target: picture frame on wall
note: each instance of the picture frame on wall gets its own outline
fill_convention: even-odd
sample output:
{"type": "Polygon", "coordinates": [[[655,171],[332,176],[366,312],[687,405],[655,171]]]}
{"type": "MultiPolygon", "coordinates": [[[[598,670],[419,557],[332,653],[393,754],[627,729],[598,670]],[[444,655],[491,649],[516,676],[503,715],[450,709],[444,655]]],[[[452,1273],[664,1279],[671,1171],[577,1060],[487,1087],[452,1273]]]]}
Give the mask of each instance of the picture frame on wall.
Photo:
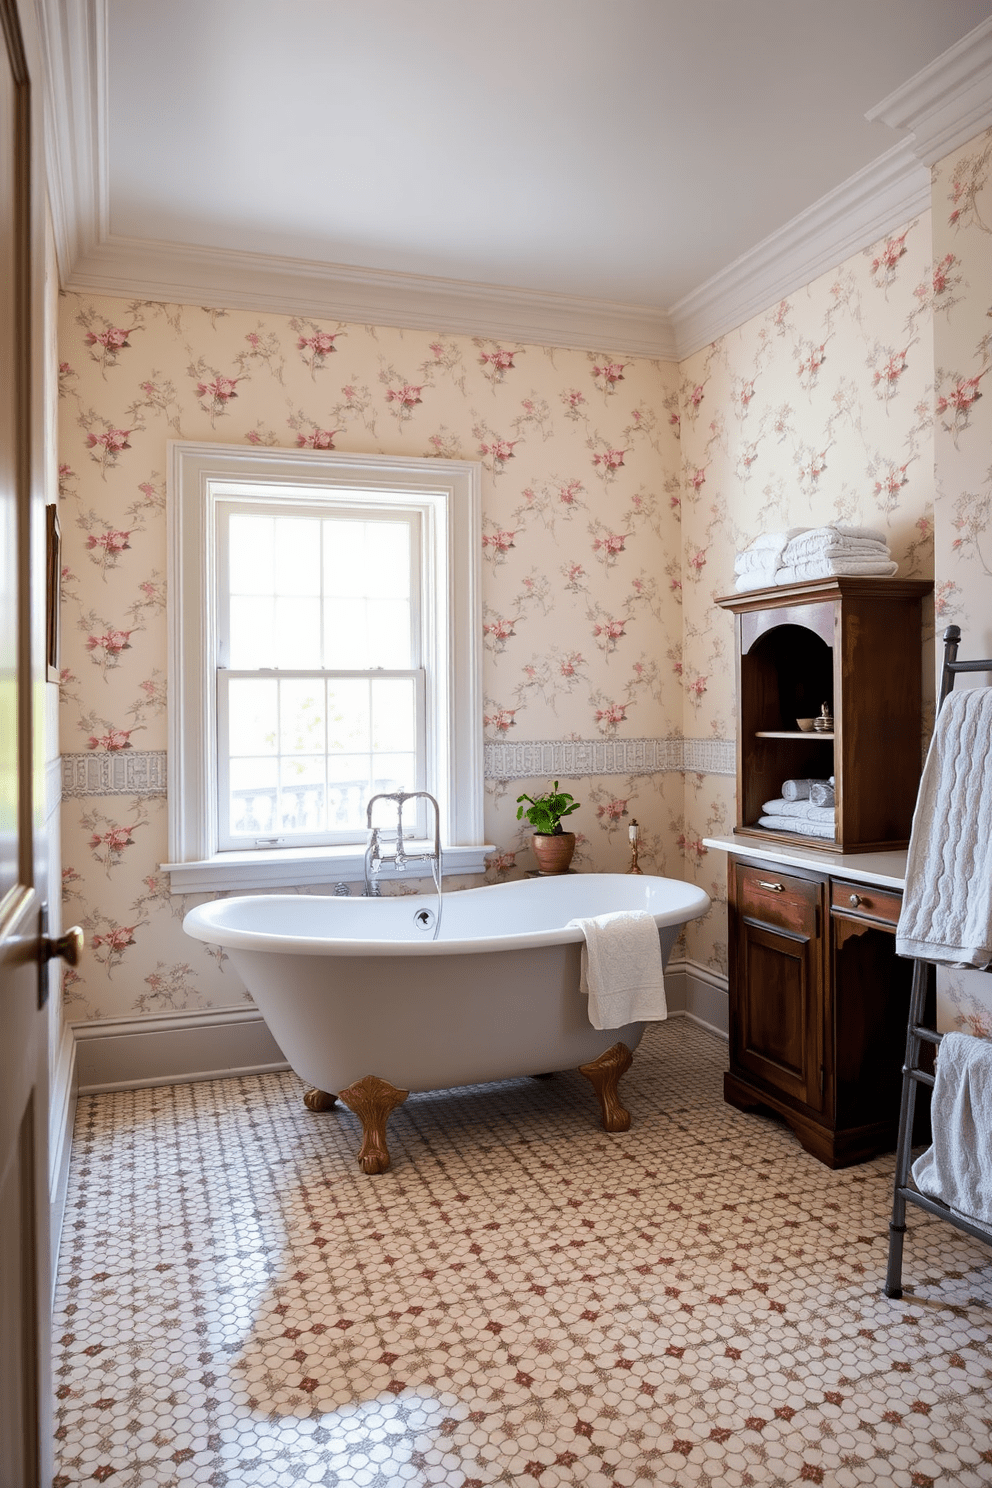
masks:
{"type": "Polygon", "coordinates": [[[49,504],[46,508],[47,565],[46,570],[46,647],[47,681],[58,683],[60,678],[61,540],[61,531],[56,504],[49,504]]]}

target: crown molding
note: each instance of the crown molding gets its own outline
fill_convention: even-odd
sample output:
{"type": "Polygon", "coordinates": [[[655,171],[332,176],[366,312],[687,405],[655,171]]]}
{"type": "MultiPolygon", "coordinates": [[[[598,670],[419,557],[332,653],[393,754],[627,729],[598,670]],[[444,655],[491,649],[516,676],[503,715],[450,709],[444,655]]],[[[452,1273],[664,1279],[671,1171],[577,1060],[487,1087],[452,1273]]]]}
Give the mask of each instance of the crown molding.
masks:
{"type": "Polygon", "coordinates": [[[930,207],[930,164],[992,124],[992,20],[985,22],[873,109],[866,117],[913,133],[669,309],[162,241],[116,237],[109,232],[107,173],[107,0],[36,0],[45,50],[49,187],[62,287],[67,290],[331,319],[648,357],[671,361],[683,359],[744,323],[930,207]]]}
{"type": "Polygon", "coordinates": [[[60,278],[64,287],[76,261],[108,234],[109,222],[106,164],[108,156],[107,101],[107,0],[88,0],[67,4],[58,0],[36,0],[43,59],[45,106],[45,147],[48,192],[60,278]]]}
{"type": "Polygon", "coordinates": [[[677,350],[669,316],[663,309],[522,289],[151,240],[107,236],[76,259],[62,284],[68,290],[254,310],[457,334],[473,334],[540,344],[673,360],[677,350]]]}
{"type": "Polygon", "coordinates": [[[869,121],[880,121],[893,128],[911,131],[910,147],[919,160],[929,167],[992,125],[992,22],[991,18],[979,25],[932,63],[891,93],[865,115],[869,121]]]}
{"type": "Polygon", "coordinates": [[[901,142],[671,307],[679,356],[682,360],[772,306],[930,207],[930,176],[906,144],[901,142]]]}

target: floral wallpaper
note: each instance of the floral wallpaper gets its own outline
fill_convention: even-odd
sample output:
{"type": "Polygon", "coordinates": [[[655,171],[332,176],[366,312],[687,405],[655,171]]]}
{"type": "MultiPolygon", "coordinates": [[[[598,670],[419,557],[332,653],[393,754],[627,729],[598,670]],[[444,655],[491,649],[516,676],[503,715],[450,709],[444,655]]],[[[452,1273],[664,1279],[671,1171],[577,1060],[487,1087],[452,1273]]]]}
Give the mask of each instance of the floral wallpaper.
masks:
{"type": "MultiPolygon", "coordinates": [[[[933,576],[933,307],[954,293],[954,276],[934,274],[927,213],[710,345],[680,365],[684,688],[687,735],[734,737],[734,617],[714,607],[714,598],[734,591],[734,555],[762,532],[841,521],[883,530],[902,578],[933,576]]],[[[726,856],[704,848],[702,838],[731,831],[735,820],[734,780],[689,774],[686,780],[685,844],[698,881],[713,894],[724,894],[726,856]]],[[[704,924],[688,928],[691,959],[725,972],[726,946],[713,913],[704,924]]]]}
{"type": "MultiPolygon", "coordinates": [[[[682,733],[680,479],[677,369],[659,362],[273,315],[66,295],[62,302],[60,349],[60,485],[64,553],[61,747],[64,755],[162,751],[166,746],[166,442],[168,438],[481,460],[484,469],[483,554],[485,732],[489,741],[671,739],[682,733]]],[[[65,985],[68,1016],[77,1020],[223,1005],[246,995],[222,955],[184,937],[180,923],[193,898],[173,897],[159,865],[168,858],[165,796],[70,796],[62,802],[65,911],[88,931],[89,955],[65,985]]],[[[643,828],[641,862],[650,871],[682,874],[682,776],[675,771],[561,780],[583,805],[571,819],[579,836],[578,867],[621,871],[629,865],[627,823],[635,815],[643,828]]],[[[496,845],[486,877],[520,876],[533,862],[525,824],[516,821],[516,797],[547,786],[547,779],[487,780],[486,840],[496,845]]]]}
{"type": "MultiPolygon", "coordinates": [[[[166,748],[165,440],[171,438],[478,459],[484,464],[484,686],[487,741],[686,740],[706,765],[705,747],[734,739],[733,620],[712,602],[733,588],[733,555],[762,531],[840,520],[884,529],[901,577],[936,577],[937,626],[959,621],[969,654],[992,653],[990,421],[984,381],[990,362],[992,136],[981,137],[934,168],[933,220],[927,212],[678,365],[529,345],[179,305],[64,296],[61,321],[61,491],[65,558],[62,702],[62,753],[109,757],[166,748]]],[[[158,866],[167,856],[165,796],[157,793],[69,798],[63,804],[66,911],[88,928],[91,953],[65,989],[72,1020],[226,1005],[246,996],[222,954],[185,939],[180,922],[192,898],[172,897],[158,866]]],[[[622,871],[628,864],[627,822],[639,818],[647,869],[695,879],[715,898],[714,910],[688,929],[688,958],[719,975],[726,972],[725,856],[702,845],[734,824],[734,782],[731,774],[671,770],[561,780],[580,801],[578,867],[622,871]]],[[[495,845],[486,879],[520,876],[533,862],[516,816],[516,797],[547,780],[487,779],[486,836],[495,845]]],[[[992,1032],[992,1001],[979,977],[950,978],[941,996],[944,1022],[992,1032]]]]}
{"type": "MultiPolygon", "coordinates": [[[[951,622],[962,629],[961,659],[992,656],[992,403],[989,380],[992,362],[992,130],[937,163],[933,175],[935,422],[937,493],[935,508],[937,635],[951,622]]],[[[941,971],[938,987],[941,1024],[992,1037],[992,988],[987,974],[941,971]]],[[[979,675],[958,678],[956,686],[987,685],[992,678],[979,675]]]]}

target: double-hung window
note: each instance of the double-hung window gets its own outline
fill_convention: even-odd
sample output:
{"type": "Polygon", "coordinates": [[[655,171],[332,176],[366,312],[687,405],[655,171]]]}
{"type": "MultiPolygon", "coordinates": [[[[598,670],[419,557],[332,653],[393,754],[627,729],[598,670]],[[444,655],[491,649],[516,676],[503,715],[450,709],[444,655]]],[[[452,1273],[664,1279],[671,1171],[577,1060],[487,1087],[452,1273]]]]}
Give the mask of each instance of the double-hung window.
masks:
{"type": "MultiPolygon", "coordinates": [[[[427,790],[439,800],[446,873],[483,870],[479,594],[479,473],[476,464],[175,443],[170,446],[170,633],[169,870],[174,891],[327,882],[360,878],[369,800],[378,793],[427,790]]],[[[434,834],[421,802],[407,806],[403,829],[408,838],[434,834]]],[[[395,809],[386,802],[376,809],[376,825],[395,827],[395,809]]]]}

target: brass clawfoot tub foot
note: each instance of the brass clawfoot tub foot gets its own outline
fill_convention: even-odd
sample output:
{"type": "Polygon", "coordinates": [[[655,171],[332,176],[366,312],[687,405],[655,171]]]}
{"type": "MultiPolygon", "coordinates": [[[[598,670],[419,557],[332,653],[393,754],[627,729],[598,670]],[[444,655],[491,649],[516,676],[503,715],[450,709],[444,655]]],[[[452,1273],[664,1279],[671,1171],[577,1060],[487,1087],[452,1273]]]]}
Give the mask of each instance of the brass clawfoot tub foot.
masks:
{"type": "Polygon", "coordinates": [[[358,1116],[362,1123],[363,1139],[357,1160],[366,1173],[373,1174],[386,1171],[390,1165],[390,1158],[386,1142],[386,1123],[391,1112],[408,1098],[409,1091],[399,1089],[381,1078],[369,1075],[339,1092],[338,1098],[358,1116]]]}
{"type": "Polygon", "coordinates": [[[312,1088],[304,1094],[303,1101],[306,1108],[312,1111],[319,1112],[330,1110],[335,1106],[337,1097],[331,1093],[312,1088]]]}
{"type": "Polygon", "coordinates": [[[594,1061],[579,1067],[579,1071],[590,1081],[599,1099],[604,1130],[614,1132],[627,1131],[631,1123],[631,1115],[620,1102],[618,1090],[619,1080],[631,1065],[633,1056],[629,1048],[619,1041],[594,1061]]]}

